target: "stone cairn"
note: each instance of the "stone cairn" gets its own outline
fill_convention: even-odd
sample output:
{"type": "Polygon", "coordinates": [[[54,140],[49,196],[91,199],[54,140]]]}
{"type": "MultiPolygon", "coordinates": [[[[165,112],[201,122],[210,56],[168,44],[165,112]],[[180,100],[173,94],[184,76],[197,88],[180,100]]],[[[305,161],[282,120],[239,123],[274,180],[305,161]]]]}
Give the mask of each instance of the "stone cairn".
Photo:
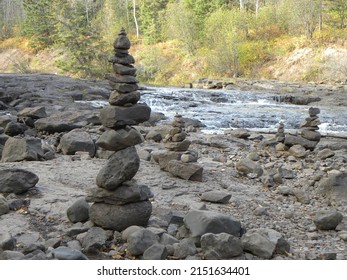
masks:
{"type": "Polygon", "coordinates": [[[168,133],[163,140],[164,146],[168,151],[163,153],[160,159],[159,158],[159,163],[162,169],[169,172],[175,176],[179,177],[183,179],[197,181],[202,181],[202,177],[203,169],[200,165],[196,163],[198,158],[198,154],[194,151],[188,149],[191,143],[191,140],[186,139],[185,124],[183,120],[181,115],[176,114],[172,123],[172,127],[170,129],[168,133]]]}
{"type": "Polygon", "coordinates": [[[284,142],[285,136],[284,130],[284,126],[283,122],[280,122],[277,130],[276,137],[276,141],[282,143],[284,142]]]}
{"type": "Polygon", "coordinates": [[[99,172],[96,179],[97,188],[92,189],[86,200],[93,203],[90,208],[89,214],[92,221],[97,225],[107,229],[111,229],[121,231],[132,225],[137,225],[142,226],[146,225],[150,217],[152,210],[152,206],[149,200],[152,194],[148,187],[144,185],[139,185],[133,178],[136,174],[139,168],[140,160],[136,150],[135,145],[143,142],[143,136],[135,129],[130,125],[136,125],[149,119],[151,110],[146,104],[139,104],[140,94],[137,90],[138,89],[137,80],[135,76],[136,70],[132,65],[135,61],[128,51],[130,47],[130,42],[123,28],[118,35],[114,43],[115,55],[108,60],[113,64],[114,73],[106,76],[113,90],[110,95],[109,100],[110,105],[103,108],[100,113],[100,120],[105,130],[96,143],[98,147],[111,152],[111,155],[106,164],[99,172]]]}
{"type": "Polygon", "coordinates": [[[321,138],[321,135],[318,130],[319,130],[319,126],[320,122],[318,118],[318,114],[320,113],[320,109],[318,108],[311,107],[310,109],[309,107],[309,117],[305,119],[305,120],[300,126],[300,135],[298,136],[290,135],[286,134],[284,144],[287,146],[291,146],[299,144],[307,149],[312,150],[314,150],[321,138]]]}
{"type": "Polygon", "coordinates": [[[300,129],[301,127],[301,135],[303,138],[307,140],[316,142],[315,146],[316,145],[317,145],[321,138],[321,134],[320,134],[318,125],[322,124],[318,118],[318,114],[320,113],[320,109],[311,107],[310,109],[309,107],[309,117],[305,119],[305,121],[301,124],[300,129]]]}

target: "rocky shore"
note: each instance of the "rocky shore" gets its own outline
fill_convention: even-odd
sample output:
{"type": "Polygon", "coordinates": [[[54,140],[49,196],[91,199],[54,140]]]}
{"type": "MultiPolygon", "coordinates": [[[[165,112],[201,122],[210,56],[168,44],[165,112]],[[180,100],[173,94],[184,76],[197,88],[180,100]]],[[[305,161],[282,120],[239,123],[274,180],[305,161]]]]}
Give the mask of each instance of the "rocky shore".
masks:
{"type": "MultiPolygon", "coordinates": [[[[134,225],[119,231],[97,225],[89,219],[90,202],[85,200],[95,188],[97,176],[113,152],[101,149],[96,144],[105,130],[99,117],[101,107],[93,107],[86,100],[108,100],[111,88],[106,81],[88,81],[53,75],[40,75],[0,74],[0,215],[0,259],[227,259],[347,259],[347,204],[346,139],[322,137],[314,147],[307,149],[299,143],[289,143],[278,141],[278,135],[253,133],[243,129],[225,131],[224,135],[209,135],[199,132],[199,127],[192,127],[192,122],[186,121],[185,136],[190,142],[189,150],[197,159],[197,164],[204,169],[198,181],[183,179],[160,169],[160,154],[167,151],[163,141],[172,129],[172,119],[166,119],[158,112],[152,112],[149,120],[133,127],[142,134],[144,142],[135,146],[140,160],[139,168],[132,179],[142,186],[146,186],[146,197],[152,205],[152,213],[146,225],[134,225]]],[[[306,85],[280,84],[283,91],[275,90],[278,83],[273,81],[259,81],[243,90],[260,90],[259,85],[270,86],[279,98],[302,95],[316,99],[309,104],[319,109],[321,104],[347,106],[346,85],[306,85]]],[[[124,192],[121,199],[133,198],[134,193],[124,192]]],[[[316,120],[317,110],[311,110],[312,121],[316,120]]],[[[315,131],[316,127],[311,122],[309,127],[315,131]]]]}

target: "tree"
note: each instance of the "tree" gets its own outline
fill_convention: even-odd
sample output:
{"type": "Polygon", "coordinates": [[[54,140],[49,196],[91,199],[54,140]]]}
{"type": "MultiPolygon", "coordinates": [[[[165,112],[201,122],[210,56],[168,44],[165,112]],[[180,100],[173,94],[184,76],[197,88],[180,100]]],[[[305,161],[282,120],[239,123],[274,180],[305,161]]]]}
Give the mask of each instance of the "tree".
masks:
{"type": "Polygon", "coordinates": [[[45,48],[49,46],[53,43],[53,35],[55,30],[54,23],[54,7],[53,3],[58,1],[53,2],[48,0],[23,0],[23,4],[25,13],[25,20],[23,24],[23,32],[25,36],[31,37],[30,45],[36,49],[41,49],[45,48]]]}
{"type": "Polygon", "coordinates": [[[22,23],[24,19],[24,13],[23,9],[22,0],[0,0],[0,38],[4,38],[9,37],[14,35],[14,28],[22,23]]]}
{"type": "Polygon", "coordinates": [[[337,26],[340,28],[345,28],[347,24],[347,1],[345,0],[334,0],[332,4],[331,11],[337,15],[338,22],[337,26]]]}
{"type": "Polygon", "coordinates": [[[293,0],[294,7],[294,12],[297,16],[298,20],[301,21],[304,26],[305,30],[305,34],[307,39],[311,39],[313,36],[314,32],[316,29],[318,24],[319,24],[322,6],[321,5],[321,1],[319,0],[293,0]]]}

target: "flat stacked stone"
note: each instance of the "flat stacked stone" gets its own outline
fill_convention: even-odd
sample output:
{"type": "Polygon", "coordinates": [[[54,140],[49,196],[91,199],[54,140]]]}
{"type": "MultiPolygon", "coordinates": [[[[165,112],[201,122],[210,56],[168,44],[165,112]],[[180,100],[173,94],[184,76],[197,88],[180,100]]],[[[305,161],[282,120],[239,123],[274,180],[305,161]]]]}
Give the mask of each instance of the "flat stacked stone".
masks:
{"type": "Polygon", "coordinates": [[[163,169],[169,172],[175,176],[188,180],[198,181],[202,181],[202,176],[203,168],[197,163],[198,156],[196,152],[191,150],[188,150],[191,143],[190,140],[186,139],[185,124],[183,120],[181,115],[177,114],[174,116],[174,120],[168,134],[167,134],[163,140],[164,146],[168,151],[167,153],[163,154],[159,160],[159,165],[163,166],[162,161],[165,165],[163,169]]]}
{"type": "Polygon", "coordinates": [[[135,145],[142,143],[143,139],[142,135],[134,128],[130,125],[136,125],[149,119],[151,110],[149,106],[137,103],[140,99],[140,94],[137,90],[136,68],[132,65],[135,61],[128,51],[130,47],[130,42],[123,28],[118,35],[114,43],[115,55],[108,60],[113,64],[113,74],[106,75],[113,90],[110,95],[109,101],[110,105],[103,108],[100,113],[100,120],[105,129],[103,133],[96,142],[97,146],[105,150],[114,152],[99,172],[96,179],[97,188],[91,190],[86,200],[93,203],[90,208],[89,212],[90,218],[95,224],[104,228],[120,231],[132,225],[145,226],[149,220],[152,210],[152,205],[149,199],[152,195],[151,192],[147,186],[138,184],[133,178],[136,174],[140,165],[140,160],[136,150],[135,145]]]}

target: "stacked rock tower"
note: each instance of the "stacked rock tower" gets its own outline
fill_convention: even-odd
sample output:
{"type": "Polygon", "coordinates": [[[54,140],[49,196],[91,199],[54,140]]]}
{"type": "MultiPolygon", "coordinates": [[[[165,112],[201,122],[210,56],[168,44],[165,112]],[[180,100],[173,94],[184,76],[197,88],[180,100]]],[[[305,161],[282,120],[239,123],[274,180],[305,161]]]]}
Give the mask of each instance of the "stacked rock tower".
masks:
{"type": "Polygon", "coordinates": [[[276,141],[278,142],[282,142],[283,144],[285,137],[284,126],[283,122],[280,122],[277,130],[276,137],[276,141]]]}
{"type": "Polygon", "coordinates": [[[164,146],[168,151],[167,156],[170,159],[164,169],[169,172],[175,176],[188,180],[198,181],[202,181],[202,176],[203,168],[196,163],[198,159],[197,153],[193,151],[188,149],[191,143],[191,140],[186,139],[185,124],[181,115],[176,114],[172,123],[172,126],[168,133],[163,140],[164,146]]]}
{"type": "Polygon", "coordinates": [[[96,179],[97,188],[93,189],[87,198],[87,202],[93,202],[89,212],[90,218],[95,224],[107,229],[111,229],[121,231],[132,225],[145,226],[151,216],[152,206],[149,200],[151,193],[148,187],[143,185],[139,185],[133,178],[136,174],[140,165],[140,160],[136,150],[135,145],[143,142],[143,137],[132,125],[136,125],[149,119],[151,110],[149,106],[137,102],[140,100],[140,94],[137,90],[136,68],[132,65],[135,61],[128,51],[130,47],[130,42],[123,28],[118,35],[114,43],[115,55],[109,60],[113,65],[114,73],[107,76],[113,90],[110,95],[109,101],[110,105],[103,108],[100,113],[100,120],[105,130],[96,143],[99,147],[112,153],[106,164],[99,172],[96,179]]]}
{"type": "Polygon", "coordinates": [[[305,139],[311,141],[316,142],[315,145],[317,145],[321,138],[321,135],[319,131],[319,127],[318,127],[321,123],[319,119],[318,118],[318,114],[320,113],[320,109],[318,108],[311,107],[310,109],[309,107],[309,117],[305,119],[305,120],[301,125],[301,136],[305,139]]]}

